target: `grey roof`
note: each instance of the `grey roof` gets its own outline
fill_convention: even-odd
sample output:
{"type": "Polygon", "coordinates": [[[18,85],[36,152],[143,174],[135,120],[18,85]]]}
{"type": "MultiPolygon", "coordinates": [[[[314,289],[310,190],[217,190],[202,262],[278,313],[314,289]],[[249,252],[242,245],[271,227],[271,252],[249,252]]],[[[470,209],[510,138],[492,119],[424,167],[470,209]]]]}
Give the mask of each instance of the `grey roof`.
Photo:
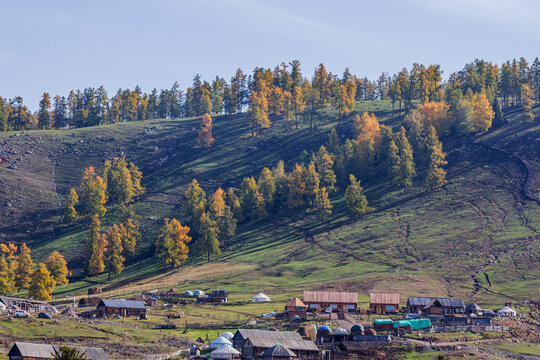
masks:
{"type": "Polygon", "coordinates": [[[465,308],[466,311],[482,311],[482,308],[478,305],[475,303],[469,303],[465,308]]]}
{"type": "Polygon", "coordinates": [[[227,290],[213,290],[211,293],[210,297],[227,297],[228,293],[227,290]]]}
{"type": "Polygon", "coordinates": [[[301,340],[291,339],[277,339],[258,337],[249,337],[248,341],[255,347],[267,349],[279,344],[286,347],[291,350],[296,351],[317,351],[319,350],[317,346],[313,341],[300,339],[301,340]]]}
{"type": "Polygon", "coordinates": [[[409,297],[407,301],[407,306],[424,306],[428,305],[431,301],[435,300],[439,300],[439,301],[443,307],[464,308],[465,304],[463,299],[442,298],[432,297],[409,297]]]}
{"type": "MultiPolygon", "coordinates": [[[[8,353],[8,356],[19,356],[33,358],[41,358],[50,359],[53,354],[59,354],[61,346],[48,344],[40,344],[32,343],[16,342],[8,353]]],[[[88,359],[91,360],[110,360],[102,348],[92,347],[76,347],[79,352],[85,352],[88,359]]]]}
{"type": "Polygon", "coordinates": [[[250,329],[238,329],[233,338],[233,341],[238,340],[242,338],[245,339],[255,337],[259,338],[278,339],[276,340],[282,339],[299,340],[303,340],[300,334],[296,332],[285,332],[264,330],[250,329]]]}
{"type": "Polygon", "coordinates": [[[102,299],[99,304],[98,306],[103,305],[107,307],[121,308],[140,309],[146,309],[146,305],[141,301],[134,300],[116,299],[102,299]]]}
{"type": "Polygon", "coordinates": [[[261,356],[264,357],[296,357],[296,354],[286,347],[281,345],[282,344],[277,344],[263,352],[261,356]]]}

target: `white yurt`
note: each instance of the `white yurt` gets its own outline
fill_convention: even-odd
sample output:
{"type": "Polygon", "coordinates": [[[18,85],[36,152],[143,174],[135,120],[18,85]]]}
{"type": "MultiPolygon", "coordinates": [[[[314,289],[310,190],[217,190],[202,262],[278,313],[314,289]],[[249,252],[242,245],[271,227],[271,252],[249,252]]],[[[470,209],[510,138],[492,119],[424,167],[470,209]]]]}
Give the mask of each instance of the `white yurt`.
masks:
{"type": "Polygon", "coordinates": [[[223,346],[227,345],[232,346],[232,342],[225,338],[221,336],[215,340],[210,343],[210,349],[216,349],[222,346],[223,346]]]}
{"type": "Polygon", "coordinates": [[[506,306],[497,312],[497,313],[499,316],[503,316],[510,317],[516,316],[516,311],[511,308],[507,306],[506,306]]]}
{"type": "Polygon", "coordinates": [[[272,300],[269,297],[262,293],[259,293],[252,298],[252,302],[268,302],[272,300]]]}
{"type": "Polygon", "coordinates": [[[210,355],[212,359],[239,359],[240,357],[240,352],[229,345],[224,345],[211,352],[210,355]]]}
{"type": "Polygon", "coordinates": [[[225,339],[230,340],[234,337],[234,334],[231,332],[226,331],[228,332],[223,332],[220,336],[220,337],[224,337],[225,339]]]}

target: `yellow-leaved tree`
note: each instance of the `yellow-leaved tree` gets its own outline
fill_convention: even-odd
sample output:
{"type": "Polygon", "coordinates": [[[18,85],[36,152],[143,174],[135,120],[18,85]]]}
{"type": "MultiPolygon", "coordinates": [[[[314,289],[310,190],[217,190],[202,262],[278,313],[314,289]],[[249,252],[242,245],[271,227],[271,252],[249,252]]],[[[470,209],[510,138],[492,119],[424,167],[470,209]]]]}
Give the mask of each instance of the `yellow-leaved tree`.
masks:
{"type": "Polygon", "coordinates": [[[67,287],[69,280],[66,278],[71,275],[68,269],[66,260],[64,258],[58,251],[53,251],[47,259],[47,268],[50,272],[51,275],[55,281],[59,285],[63,285],[67,287]]]}
{"type": "Polygon", "coordinates": [[[205,113],[202,118],[201,127],[201,129],[198,134],[198,140],[197,138],[198,143],[205,147],[210,147],[215,140],[212,133],[213,125],[211,116],[207,113],[205,113]]]}
{"type": "Polygon", "coordinates": [[[56,283],[51,274],[47,268],[44,263],[40,263],[37,268],[33,273],[31,277],[31,283],[29,289],[29,296],[36,300],[41,300],[48,301],[52,299],[52,293],[54,290],[56,283]]]}
{"type": "Polygon", "coordinates": [[[179,221],[174,218],[170,220],[166,217],[165,222],[155,243],[156,250],[155,252],[156,256],[160,259],[163,267],[166,268],[170,266],[175,267],[180,266],[182,261],[187,260],[189,250],[186,244],[191,241],[191,237],[188,235],[190,228],[186,226],[182,226],[179,221]]]}

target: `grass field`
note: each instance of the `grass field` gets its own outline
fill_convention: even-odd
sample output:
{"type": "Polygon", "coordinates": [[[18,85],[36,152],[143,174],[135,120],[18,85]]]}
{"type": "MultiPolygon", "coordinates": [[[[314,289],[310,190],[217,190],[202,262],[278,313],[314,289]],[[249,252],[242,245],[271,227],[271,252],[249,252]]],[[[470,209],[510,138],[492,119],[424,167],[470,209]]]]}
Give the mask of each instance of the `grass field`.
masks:
{"type": "MultiPolygon", "coordinates": [[[[526,178],[522,167],[516,160],[483,146],[487,144],[519,152],[536,168],[535,157],[528,146],[515,147],[520,141],[527,144],[540,136],[539,125],[520,123],[518,114],[510,115],[508,125],[470,142],[443,141],[448,155],[448,184],[438,191],[426,194],[419,173],[414,186],[405,192],[388,187],[386,183],[367,183],[363,185],[374,212],[354,221],[346,216],[342,188],[332,199],[333,213],[328,224],[321,224],[310,214],[284,211],[254,223],[240,225],[236,236],[218,259],[221,263],[208,265],[198,259],[189,259],[184,267],[165,274],[151,258],[153,244],[163,217],[182,217],[181,202],[188,183],[195,177],[208,193],[219,187],[238,186],[244,176],[257,175],[264,166],[273,167],[281,158],[289,169],[303,150],[315,150],[324,143],[331,128],[336,127],[341,135],[349,138],[352,117],[338,127],[334,110],[327,108],[317,117],[314,131],[310,133],[306,123],[300,130],[285,132],[280,123],[264,132],[255,141],[249,138],[248,118],[244,115],[214,117],[215,145],[209,149],[199,148],[195,140],[200,119],[157,120],[62,131],[37,131],[0,134],[0,145],[16,151],[21,158],[17,170],[0,169],[0,183],[7,191],[0,194],[0,207],[9,202],[13,205],[0,211],[0,235],[3,241],[26,241],[31,245],[34,258],[41,261],[53,250],[59,249],[65,254],[76,277],[67,289],[56,288],[56,298],[84,293],[87,288],[96,285],[119,296],[148,289],[174,287],[183,290],[224,288],[246,299],[261,291],[282,298],[301,295],[303,289],[319,288],[360,291],[360,301],[366,304],[369,291],[399,291],[404,302],[407,295],[458,296],[471,301],[498,306],[507,298],[522,300],[540,297],[540,284],[538,226],[540,218],[540,204],[523,197],[521,186],[526,178]],[[59,225],[62,202],[69,188],[78,186],[84,167],[92,165],[99,168],[105,159],[122,154],[142,168],[147,193],[133,205],[141,218],[142,240],[137,247],[138,259],[128,264],[124,272],[107,285],[104,277],[80,278],[85,251],[86,222],[71,226],[59,225]]],[[[357,103],[355,112],[374,111],[384,123],[397,126],[402,119],[392,116],[390,101],[357,103]]],[[[118,211],[110,208],[102,223],[104,228],[117,220],[118,211]]]]}

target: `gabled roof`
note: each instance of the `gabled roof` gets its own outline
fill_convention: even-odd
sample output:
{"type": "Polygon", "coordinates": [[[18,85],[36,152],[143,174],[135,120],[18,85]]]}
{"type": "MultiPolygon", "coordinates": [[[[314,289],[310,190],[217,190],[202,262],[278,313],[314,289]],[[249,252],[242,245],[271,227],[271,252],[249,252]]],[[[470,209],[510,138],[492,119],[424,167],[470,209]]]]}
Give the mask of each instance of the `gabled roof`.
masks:
{"type": "Polygon", "coordinates": [[[294,340],[303,340],[300,334],[296,332],[286,332],[274,331],[251,329],[238,329],[233,338],[233,341],[236,340],[252,338],[263,338],[279,340],[283,340],[287,339],[294,340]]]}
{"type": "Polygon", "coordinates": [[[286,347],[280,344],[276,344],[262,353],[261,357],[297,357],[295,353],[290,350],[286,347]]]}
{"type": "Polygon", "coordinates": [[[306,307],[306,306],[301,300],[297,298],[292,298],[286,305],[286,307],[306,307]]]}
{"type": "Polygon", "coordinates": [[[211,293],[210,297],[227,297],[228,292],[226,291],[228,290],[213,290],[211,293]]]}
{"type": "MultiPolygon", "coordinates": [[[[60,353],[60,346],[56,345],[16,342],[8,353],[8,356],[19,356],[33,358],[44,358],[48,359],[52,357],[52,355],[60,353]]],[[[81,353],[85,352],[88,359],[91,360],[110,360],[102,348],[92,347],[77,347],[77,350],[81,353]]]]}
{"type": "Polygon", "coordinates": [[[466,311],[482,311],[482,308],[478,305],[475,303],[469,303],[465,308],[466,311]]]}
{"type": "Polygon", "coordinates": [[[349,292],[339,292],[317,291],[304,291],[303,295],[303,299],[304,303],[307,302],[337,303],[341,303],[358,304],[358,294],[349,292]]]}
{"type": "Polygon", "coordinates": [[[370,303],[373,304],[388,304],[390,305],[395,304],[399,304],[399,294],[389,293],[370,293],[370,303]]]}
{"type": "Polygon", "coordinates": [[[134,300],[116,299],[102,299],[98,305],[99,306],[103,306],[117,308],[142,309],[146,309],[146,305],[141,301],[134,300]]]}
{"type": "Polygon", "coordinates": [[[428,297],[409,297],[407,301],[407,306],[416,306],[418,307],[425,306],[433,300],[438,299],[441,303],[443,307],[464,308],[465,304],[463,299],[444,298],[428,297]]]}
{"type": "Polygon", "coordinates": [[[247,341],[255,347],[262,348],[270,348],[278,344],[279,344],[291,350],[296,351],[318,351],[319,349],[313,341],[300,339],[301,340],[289,339],[277,339],[258,337],[249,337],[247,341]]]}

